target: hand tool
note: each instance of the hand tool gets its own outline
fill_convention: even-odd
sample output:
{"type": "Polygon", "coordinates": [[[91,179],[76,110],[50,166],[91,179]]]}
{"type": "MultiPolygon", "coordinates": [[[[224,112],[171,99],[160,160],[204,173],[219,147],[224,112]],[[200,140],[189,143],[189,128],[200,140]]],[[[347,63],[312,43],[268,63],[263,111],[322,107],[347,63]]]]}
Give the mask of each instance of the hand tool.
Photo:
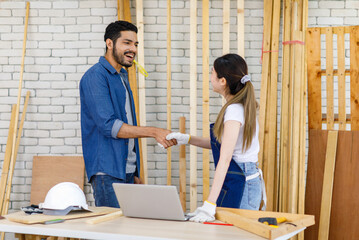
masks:
{"type": "Polygon", "coordinates": [[[269,217],[261,217],[263,218],[259,218],[258,221],[267,225],[271,225],[276,226],[280,223],[282,223],[288,220],[284,217],[277,218],[269,217]]]}

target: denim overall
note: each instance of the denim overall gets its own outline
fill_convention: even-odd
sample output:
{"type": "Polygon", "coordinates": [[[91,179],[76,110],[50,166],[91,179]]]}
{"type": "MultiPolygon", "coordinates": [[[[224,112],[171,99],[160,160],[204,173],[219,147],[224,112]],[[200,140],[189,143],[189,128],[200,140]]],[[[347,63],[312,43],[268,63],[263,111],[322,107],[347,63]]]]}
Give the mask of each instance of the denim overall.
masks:
{"type": "MultiPolygon", "coordinates": [[[[245,183],[245,178],[244,174],[242,170],[236,163],[232,158],[229,166],[221,191],[216,203],[218,207],[239,208],[242,199],[245,183]]],[[[221,144],[217,141],[213,133],[213,126],[214,126],[213,122],[210,126],[210,133],[212,152],[215,166],[216,168],[219,160],[221,144]]]]}

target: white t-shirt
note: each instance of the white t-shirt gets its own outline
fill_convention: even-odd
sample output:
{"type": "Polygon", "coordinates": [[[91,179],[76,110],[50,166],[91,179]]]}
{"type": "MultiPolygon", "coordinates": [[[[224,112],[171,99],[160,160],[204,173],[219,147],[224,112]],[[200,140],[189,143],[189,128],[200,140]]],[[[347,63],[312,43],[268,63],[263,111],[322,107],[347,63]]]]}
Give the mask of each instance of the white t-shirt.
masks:
{"type": "Polygon", "coordinates": [[[237,121],[241,123],[241,127],[239,133],[239,134],[234,150],[233,154],[233,158],[237,163],[250,162],[257,162],[258,160],[258,155],[260,147],[259,146],[258,134],[259,132],[259,125],[257,120],[256,123],[256,129],[255,134],[252,140],[251,146],[244,152],[242,152],[243,133],[245,124],[244,109],[243,105],[238,103],[233,104],[229,105],[225,111],[224,118],[224,123],[229,120],[233,120],[237,121]]]}

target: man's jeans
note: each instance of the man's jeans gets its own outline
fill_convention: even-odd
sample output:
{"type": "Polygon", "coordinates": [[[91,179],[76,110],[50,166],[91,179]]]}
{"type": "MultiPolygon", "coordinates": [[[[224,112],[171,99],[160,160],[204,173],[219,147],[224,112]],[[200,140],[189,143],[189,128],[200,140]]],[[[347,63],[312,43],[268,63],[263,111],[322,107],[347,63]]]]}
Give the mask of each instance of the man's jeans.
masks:
{"type": "Polygon", "coordinates": [[[122,179],[115,178],[111,176],[107,175],[96,175],[92,176],[90,183],[91,183],[93,189],[93,193],[95,200],[95,205],[98,207],[103,206],[120,208],[119,204],[116,197],[112,184],[115,183],[134,183],[134,173],[129,173],[131,174],[126,174],[126,181],[122,179]]]}

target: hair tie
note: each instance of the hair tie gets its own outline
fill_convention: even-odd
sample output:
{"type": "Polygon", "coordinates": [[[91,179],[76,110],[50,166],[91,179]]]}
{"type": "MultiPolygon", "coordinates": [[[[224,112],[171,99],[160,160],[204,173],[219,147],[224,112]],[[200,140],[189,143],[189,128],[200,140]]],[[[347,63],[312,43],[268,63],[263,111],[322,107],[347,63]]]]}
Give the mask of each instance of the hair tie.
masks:
{"type": "Polygon", "coordinates": [[[251,81],[250,76],[248,75],[244,75],[241,79],[241,83],[244,84],[249,81],[251,81]]]}

